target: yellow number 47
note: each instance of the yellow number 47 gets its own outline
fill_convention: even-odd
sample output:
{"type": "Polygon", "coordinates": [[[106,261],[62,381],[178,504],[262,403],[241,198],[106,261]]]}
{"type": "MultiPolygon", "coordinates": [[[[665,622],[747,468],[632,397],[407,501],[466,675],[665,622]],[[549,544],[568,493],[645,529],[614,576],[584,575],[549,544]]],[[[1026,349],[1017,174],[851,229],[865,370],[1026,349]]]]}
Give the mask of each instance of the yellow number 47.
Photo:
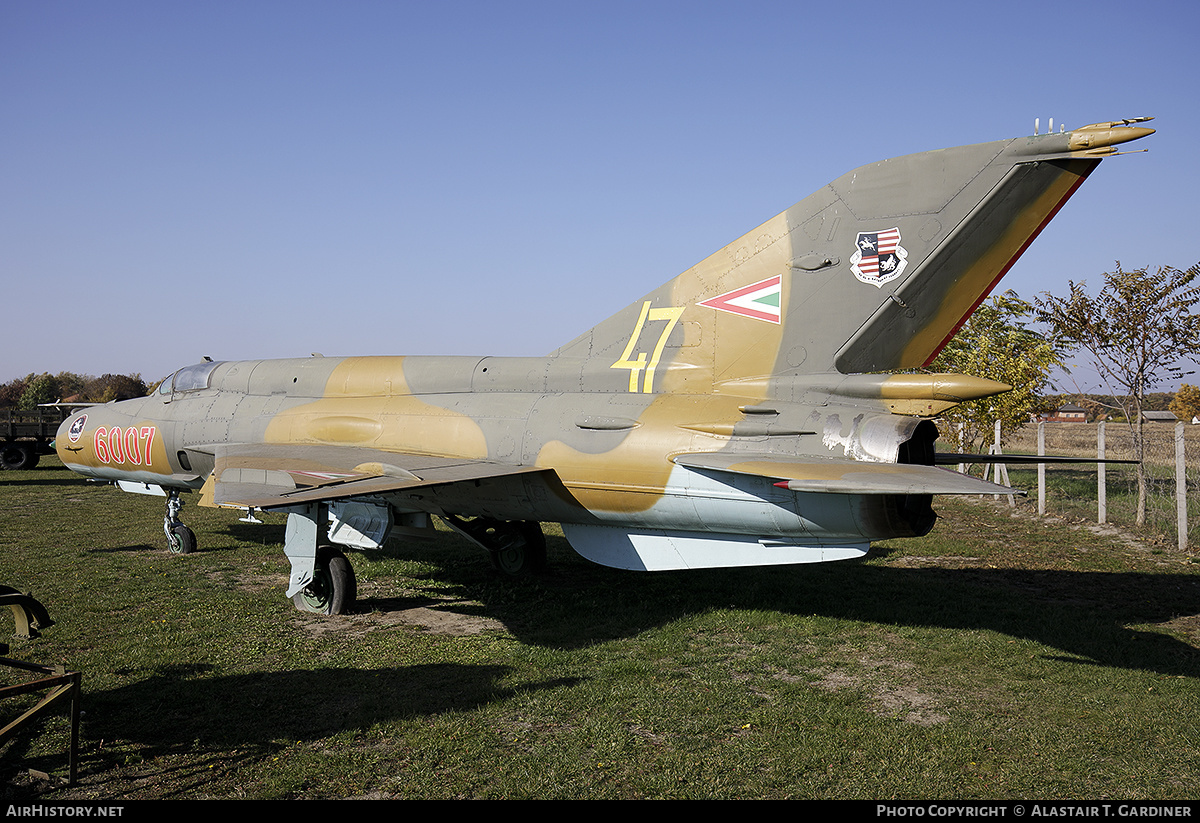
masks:
{"type": "Polygon", "coordinates": [[[639,375],[644,372],[641,393],[651,393],[653,389],[654,374],[669,336],[684,311],[684,307],[650,308],[651,301],[644,301],[634,330],[620,360],[609,367],[630,369],[629,384],[629,392],[638,392],[639,375]],[[645,325],[648,322],[667,321],[648,361],[646,352],[642,351],[637,354],[636,359],[632,359],[639,338],[645,325]]]}

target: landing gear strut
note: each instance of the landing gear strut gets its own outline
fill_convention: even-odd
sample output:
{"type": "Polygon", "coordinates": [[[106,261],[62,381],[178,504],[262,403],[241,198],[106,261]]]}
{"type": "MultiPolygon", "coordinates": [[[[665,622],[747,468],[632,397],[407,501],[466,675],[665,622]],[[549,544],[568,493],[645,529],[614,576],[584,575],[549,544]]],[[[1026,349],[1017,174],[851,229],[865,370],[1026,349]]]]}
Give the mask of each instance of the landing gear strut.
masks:
{"type": "Polygon", "coordinates": [[[164,520],[164,531],[166,535],[170,552],[176,554],[187,554],[195,551],[197,544],[196,537],[193,531],[178,519],[179,513],[183,506],[183,502],[179,490],[173,489],[167,492],[166,513],[164,520]]]}
{"type": "Polygon", "coordinates": [[[284,550],[291,563],[291,574],[287,593],[297,610],[326,615],[338,615],[347,613],[353,608],[357,594],[357,584],[353,567],[341,551],[329,545],[318,544],[328,532],[328,507],[323,502],[295,508],[289,512],[285,536],[284,550]]]}
{"type": "Polygon", "coordinates": [[[453,529],[487,550],[496,569],[511,577],[521,577],[541,572],[545,569],[547,560],[545,538],[537,521],[503,521],[478,518],[469,521],[453,515],[442,517],[453,529]]]}

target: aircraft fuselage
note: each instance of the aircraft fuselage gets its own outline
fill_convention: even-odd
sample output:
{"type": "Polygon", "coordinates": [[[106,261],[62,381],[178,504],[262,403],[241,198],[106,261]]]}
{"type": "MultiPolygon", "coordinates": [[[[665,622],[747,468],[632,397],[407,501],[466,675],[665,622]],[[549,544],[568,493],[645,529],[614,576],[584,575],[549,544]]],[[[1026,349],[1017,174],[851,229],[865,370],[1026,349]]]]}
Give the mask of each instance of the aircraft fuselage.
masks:
{"type": "Polygon", "coordinates": [[[376,357],[213,363],[204,386],[166,387],[149,397],[89,408],[64,422],[57,441],[60,457],[75,472],[97,478],[199,490],[214,469],[218,446],[233,444],[285,444],[302,448],[332,446],[528,465],[551,470],[483,480],[466,488],[453,484],[387,494],[393,506],[508,520],[533,520],[811,539],[842,544],[924,533],[932,522],[919,504],[885,495],[832,495],[795,492],[760,477],[741,475],[718,477],[671,463],[672,454],[709,451],[740,442],[748,452],[897,461],[901,445],[915,435],[919,420],[892,414],[875,405],[774,403],[762,410],[760,398],[732,395],[613,395],[597,407],[595,393],[577,391],[582,364],[564,369],[562,360],[547,358],[428,358],[376,357]]]}

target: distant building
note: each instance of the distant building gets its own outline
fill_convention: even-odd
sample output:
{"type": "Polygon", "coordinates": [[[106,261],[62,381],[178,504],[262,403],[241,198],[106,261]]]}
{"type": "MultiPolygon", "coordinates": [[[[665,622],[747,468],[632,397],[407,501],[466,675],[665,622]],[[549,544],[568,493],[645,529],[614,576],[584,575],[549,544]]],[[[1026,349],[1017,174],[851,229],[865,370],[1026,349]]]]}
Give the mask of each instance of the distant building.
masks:
{"type": "Polygon", "coordinates": [[[1068,404],[1059,408],[1044,418],[1047,422],[1066,422],[1083,423],[1087,422],[1087,410],[1077,405],[1068,404]]]}
{"type": "Polygon", "coordinates": [[[1142,416],[1143,422],[1164,422],[1173,423],[1178,421],[1177,417],[1174,413],[1167,411],[1143,411],[1142,416]]]}

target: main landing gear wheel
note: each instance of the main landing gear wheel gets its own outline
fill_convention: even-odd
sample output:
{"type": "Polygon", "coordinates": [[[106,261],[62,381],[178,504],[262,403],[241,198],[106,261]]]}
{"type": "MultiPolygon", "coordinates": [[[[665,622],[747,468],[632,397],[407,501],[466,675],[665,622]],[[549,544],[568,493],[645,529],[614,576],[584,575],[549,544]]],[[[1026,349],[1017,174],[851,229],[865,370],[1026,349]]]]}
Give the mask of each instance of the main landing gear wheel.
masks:
{"type": "Polygon", "coordinates": [[[175,523],[168,532],[168,546],[171,553],[176,554],[189,554],[196,550],[197,542],[195,534],[189,527],[182,523],[175,523]]]}
{"type": "Polygon", "coordinates": [[[543,571],[548,563],[545,539],[538,521],[506,521],[477,517],[469,520],[454,514],[441,514],[442,519],[450,527],[488,552],[495,569],[511,577],[522,577],[543,571]]]}
{"type": "Polygon", "coordinates": [[[545,569],[547,562],[546,542],[539,523],[535,522],[505,523],[492,531],[496,548],[488,550],[494,567],[510,577],[520,577],[539,573],[545,569]]]}
{"type": "Polygon", "coordinates": [[[356,599],[356,580],[352,566],[343,553],[328,546],[318,548],[313,578],[308,587],[293,596],[293,602],[298,610],[327,615],[343,614],[350,610],[356,599]]]}

